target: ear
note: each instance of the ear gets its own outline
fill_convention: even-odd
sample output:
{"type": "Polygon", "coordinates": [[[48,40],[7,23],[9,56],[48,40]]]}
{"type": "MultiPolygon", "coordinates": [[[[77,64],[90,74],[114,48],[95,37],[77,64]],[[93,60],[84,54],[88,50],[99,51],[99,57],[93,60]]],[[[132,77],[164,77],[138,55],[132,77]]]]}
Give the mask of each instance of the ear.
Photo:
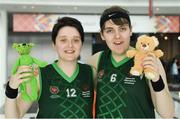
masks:
{"type": "Polygon", "coordinates": [[[53,44],[52,42],[52,46],[55,51],[56,49],[54,42],[53,44]]]}
{"type": "Polygon", "coordinates": [[[101,39],[105,41],[105,39],[102,32],[100,32],[101,39]]]}
{"type": "Polygon", "coordinates": [[[158,47],[159,43],[158,39],[154,36],[152,36],[152,38],[155,44],[156,47],[157,45],[158,47]]]}
{"type": "Polygon", "coordinates": [[[33,43],[29,43],[29,44],[31,47],[35,45],[33,43]]]}
{"type": "Polygon", "coordinates": [[[12,47],[15,48],[19,45],[17,43],[13,43],[12,47]]]}
{"type": "Polygon", "coordinates": [[[148,36],[145,35],[141,35],[137,38],[139,39],[143,39],[143,38],[148,36]]]}

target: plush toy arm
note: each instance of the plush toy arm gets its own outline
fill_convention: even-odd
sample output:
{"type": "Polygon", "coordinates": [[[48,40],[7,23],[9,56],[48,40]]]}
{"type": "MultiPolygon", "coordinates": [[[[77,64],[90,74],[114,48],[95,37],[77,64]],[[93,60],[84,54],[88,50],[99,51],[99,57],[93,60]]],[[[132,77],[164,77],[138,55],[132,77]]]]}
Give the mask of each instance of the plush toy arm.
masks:
{"type": "Polygon", "coordinates": [[[126,52],[126,56],[131,58],[135,56],[137,52],[137,50],[129,50],[126,52]]]}
{"type": "Polygon", "coordinates": [[[14,74],[16,73],[18,66],[20,66],[20,59],[19,57],[14,65],[13,65],[11,73],[14,74]]]}
{"type": "Polygon", "coordinates": [[[34,63],[38,65],[40,67],[45,67],[48,63],[44,61],[41,61],[35,58],[33,58],[34,63]]]}
{"type": "Polygon", "coordinates": [[[155,56],[159,58],[163,56],[165,54],[161,51],[163,50],[158,50],[154,51],[154,54],[157,55],[155,56]]]}

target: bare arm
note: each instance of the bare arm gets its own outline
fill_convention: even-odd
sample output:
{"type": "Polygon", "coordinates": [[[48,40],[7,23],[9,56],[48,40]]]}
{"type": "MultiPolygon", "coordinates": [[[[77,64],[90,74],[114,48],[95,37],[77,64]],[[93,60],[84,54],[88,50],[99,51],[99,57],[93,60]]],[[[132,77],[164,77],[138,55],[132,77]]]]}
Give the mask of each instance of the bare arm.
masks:
{"type": "MultiPolygon", "coordinates": [[[[22,100],[21,95],[17,96],[19,97],[13,99],[6,97],[5,102],[5,117],[8,118],[19,118],[23,117],[25,113],[26,113],[33,103],[34,102],[26,102],[22,100]]],[[[19,86],[22,82],[32,79],[30,78],[24,78],[22,77],[27,77],[32,75],[32,73],[28,73],[32,71],[32,69],[28,66],[20,66],[18,69],[17,73],[16,73],[10,77],[9,82],[9,84],[10,88],[15,89],[19,88],[19,86]],[[25,73],[22,72],[27,72],[25,73]]]]}
{"type": "Polygon", "coordinates": [[[157,73],[155,78],[151,80],[155,82],[159,80],[160,76],[161,76],[165,86],[164,89],[158,92],[155,92],[152,87],[151,83],[149,80],[149,85],[150,89],[153,102],[154,106],[156,110],[159,114],[161,117],[166,118],[171,118],[175,116],[175,110],[173,100],[170,94],[167,83],[165,71],[160,60],[156,58],[149,57],[145,59],[146,61],[147,62],[142,65],[147,65],[144,67],[150,67],[154,69],[157,73]],[[148,66],[149,63],[152,66],[148,66]]]}
{"type": "Polygon", "coordinates": [[[20,95],[17,99],[11,99],[7,97],[6,96],[5,105],[5,117],[8,118],[22,118],[24,115],[26,113],[33,103],[34,102],[24,102],[21,97],[20,95]]]}

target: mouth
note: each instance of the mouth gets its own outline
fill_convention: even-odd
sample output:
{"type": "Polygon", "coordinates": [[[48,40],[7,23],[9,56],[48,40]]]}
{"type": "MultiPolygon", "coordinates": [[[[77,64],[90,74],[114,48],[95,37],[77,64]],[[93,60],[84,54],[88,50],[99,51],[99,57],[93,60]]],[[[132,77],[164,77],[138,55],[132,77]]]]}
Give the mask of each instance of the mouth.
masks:
{"type": "Polygon", "coordinates": [[[117,41],[113,42],[113,44],[118,46],[123,44],[123,41],[117,41]]]}
{"type": "Polygon", "coordinates": [[[148,50],[148,47],[142,47],[143,50],[146,51],[148,50]]]}
{"type": "Polygon", "coordinates": [[[72,54],[76,51],[72,50],[65,50],[65,53],[70,54],[72,54]]]}

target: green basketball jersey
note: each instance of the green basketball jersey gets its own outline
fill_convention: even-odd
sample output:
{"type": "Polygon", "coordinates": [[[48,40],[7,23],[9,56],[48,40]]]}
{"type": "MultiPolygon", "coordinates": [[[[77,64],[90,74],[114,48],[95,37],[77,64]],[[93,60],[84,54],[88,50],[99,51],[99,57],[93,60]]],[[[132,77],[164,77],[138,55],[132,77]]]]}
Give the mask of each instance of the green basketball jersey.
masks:
{"type": "Polygon", "coordinates": [[[151,99],[150,90],[147,83],[147,79],[141,76],[134,76],[130,75],[130,69],[133,65],[133,59],[127,58],[127,57],[122,60],[123,61],[117,62],[115,61],[111,55],[111,53],[108,49],[108,51],[103,52],[100,56],[98,67],[97,89],[96,110],[96,114],[97,118],[155,118],[155,116],[153,104],[151,99]]]}
{"type": "Polygon", "coordinates": [[[78,63],[76,71],[71,77],[69,77],[60,69],[56,63],[54,63],[40,69],[41,75],[41,89],[40,96],[38,101],[39,107],[39,111],[37,117],[38,118],[91,118],[92,116],[93,93],[93,75],[92,68],[88,65],[78,63]]]}

